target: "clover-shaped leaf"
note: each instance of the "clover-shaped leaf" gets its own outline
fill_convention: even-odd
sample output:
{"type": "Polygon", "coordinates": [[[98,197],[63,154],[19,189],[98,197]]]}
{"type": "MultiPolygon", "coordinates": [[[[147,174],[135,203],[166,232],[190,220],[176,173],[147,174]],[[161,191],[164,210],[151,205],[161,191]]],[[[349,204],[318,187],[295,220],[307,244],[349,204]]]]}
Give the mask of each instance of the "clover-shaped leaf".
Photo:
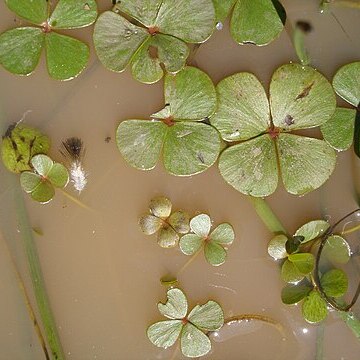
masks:
{"type": "Polygon", "coordinates": [[[155,345],[166,349],[174,344],[180,335],[181,343],[181,350],[184,356],[189,357],[198,357],[206,355],[211,349],[211,344],[210,340],[204,331],[215,331],[220,329],[224,323],[224,317],[223,312],[219,304],[214,301],[209,301],[205,304],[195,306],[187,316],[188,304],[185,294],[179,288],[172,288],[167,291],[167,300],[165,304],[159,303],[158,308],[161,314],[170,319],[158,322],[150,326],[147,331],[147,335],[150,341],[155,345]]]}
{"type": "Polygon", "coordinates": [[[21,75],[29,75],[34,71],[39,61],[42,49],[46,49],[47,68],[51,77],[58,80],[69,80],[80,74],[86,66],[89,56],[89,48],[85,43],[67,35],[62,35],[56,32],[58,30],[79,28],[91,25],[97,18],[97,5],[95,0],[59,0],[54,10],[50,16],[50,2],[46,0],[29,1],[25,0],[6,0],[7,7],[20,17],[30,22],[33,26],[20,27],[6,31],[0,35],[0,63],[10,72],[21,75]]]}
{"type": "Polygon", "coordinates": [[[305,299],[302,305],[302,312],[303,316],[307,322],[312,323],[316,323],[320,322],[325,319],[328,313],[327,306],[325,300],[321,296],[318,291],[312,290],[309,294],[305,299]]]}
{"type": "Polygon", "coordinates": [[[130,62],[134,78],[144,83],[153,83],[159,81],[163,76],[165,70],[169,73],[174,74],[180,71],[185,65],[189,52],[188,43],[201,43],[207,40],[212,33],[215,23],[215,11],[212,0],[154,0],[145,2],[141,0],[123,0],[114,6],[114,11],[107,11],[100,15],[96,23],[94,31],[94,42],[96,51],[100,60],[107,69],[121,73],[130,62]]]}
{"type": "Polygon", "coordinates": [[[214,164],[220,151],[220,138],[218,132],[210,125],[201,122],[214,113],[216,105],[216,94],[214,86],[208,75],[198,69],[191,67],[186,67],[176,75],[166,75],[164,88],[166,105],[164,109],[152,115],[153,120],[124,120],[118,127],[116,137],[119,150],[127,162],[136,169],[149,170],[154,169],[162,151],[165,169],[171,174],[181,176],[187,176],[201,173],[214,164]]]}
{"type": "Polygon", "coordinates": [[[147,235],[158,233],[157,238],[159,245],[164,248],[170,248],[177,245],[179,238],[179,234],[185,234],[190,230],[189,223],[190,219],[187,213],[182,211],[178,211],[171,213],[172,207],[171,201],[165,197],[160,196],[151,200],[149,208],[150,214],[142,216],[139,220],[139,224],[143,232],[147,235]]]}
{"type": "Polygon", "coordinates": [[[330,262],[340,264],[346,264],[350,260],[351,254],[351,250],[349,245],[345,239],[338,235],[331,235],[327,239],[322,253],[330,262]]]}
{"type": "Polygon", "coordinates": [[[225,150],[220,157],[219,164],[220,173],[229,184],[242,193],[258,197],[270,195],[277,189],[279,173],[287,191],[292,194],[303,195],[321,186],[329,177],[334,170],[336,159],[335,151],[322,140],[291,134],[290,131],[320,126],[330,119],[335,110],[336,104],[335,95],[330,83],[319,73],[310,67],[293,64],[282,65],[273,75],[270,86],[270,105],[267,99],[264,88],[254,75],[247,73],[239,73],[222,80],[217,86],[219,104],[216,112],[209,121],[219,130],[223,139],[229,142],[241,141],[240,143],[225,150]]]}
{"type": "Polygon", "coordinates": [[[22,187],[25,192],[30,193],[32,198],[36,201],[43,203],[49,202],[53,197],[55,193],[54,187],[61,188],[65,187],[69,180],[68,170],[60,163],[55,163],[47,155],[40,154],[35,156],[31,160],[31,164],[35,172],[26,171],[22,172],[20,178],[20,182],[22,187]]]}
{"type": "Polygon", "coordinates": [[[227,255],[225,246],[231,245],[234,240],[235,235],[232,226],[226,222],[219,225],[210,233],[211,225],[211,218],[206,214],[200,214],[191,219],[190,224],[190,228],[193,233],[182,236],[180,240],[180,248],[183,253],[187,255],[192,255],[204,247],[205,258],[212,266],[218,266],[224,263],[227,255]]]}
{"type": "Polygon", "coordinates": [[[1,152],[2,160],[5,166],[9,171],[17,173],[27,170],[31,170],[31,166],[30,161],[33,156],[39,154],[45,154],[49,151],[50,145],[50,139],[45,135],[36,129],[21,125],[11,125],[6,132],[2,139],[1,152]]]}
{"type": "Polygon", "coordinates": [[[332,269],[327,272],[321,277],[320,282],[324,292],[327,296],[332,297],[340,297],[344,295],[347,291],[348,287],[348,280],[347,276],[345,272],[339,269],[332,269]]]}
{"type": "Polygon", "coordinates": [[[224,21],[234,5],[230,24],[232,37],[237,43],[242,44],[266,45],[277,38],[283,30],[286,19],[286,13],[281,3],[277,0],[214,0],[216,15],[218,21],[224,21]]]}
{"type": "Polygon", "coordinates": [[[307,282],[301,282],[297,284],[290,284],[285,286],[282,290],[281,294],[281,298],[283,303],[288,305],[295,304],[299,302],[307,296],[313,288],[313,286],[306,281],[307,282]]]}

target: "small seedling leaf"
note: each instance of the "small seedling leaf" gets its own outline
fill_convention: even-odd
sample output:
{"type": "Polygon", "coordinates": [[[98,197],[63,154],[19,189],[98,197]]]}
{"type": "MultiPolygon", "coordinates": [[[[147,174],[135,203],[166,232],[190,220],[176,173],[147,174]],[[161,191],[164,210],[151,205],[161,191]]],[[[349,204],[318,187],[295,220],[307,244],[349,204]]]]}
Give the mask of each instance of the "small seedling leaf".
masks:
{"type": "Polygon", "coordinates": [[[310,273],[314,269],[315,263],[315,259],[312,253],[297,253],[296,254],[292,254],[288,256],[288,260],[294,264],[301,274],[306,275],[310,273]]]}
{"type": "Polygon", "coordinates": [[[295,304],[299,302],[307,296],[313,288],[309,283],[298,283],[300,284],[292,285],[294,284],[287,285],[283,288],[281,294],[281,298],[283,303],[289,305],[295,304]]]}
{"type": "Polygon", "coordinates": [[[288,254],[287,253],[286,248],[285,246],[288,240],[287,236],[283,235],[284,234],[279,234],[270,240],[268,247],[268,254],[273,258],[276,260],[282,259],[286,258],[288,254]]]}
{"type": "Polygon", "coordinates": [[[345,272],[339,269],[332,269],[324,274],[321,278],[320,282],[324,292],[327,296],[332,297],[339,297],[343,296],[347,292],[348,286],[348,280],[347,276],[345,272]]]}
{"type": "Polygon", "coordinates": [[[326,317],[328,313],[326,302],[322,298],[316,290],[312,290],[308,296],[305,299],[302,306],[302,312],[303,316],[307,322],[312,323],[317,323],[323,321],[326,317]]]}
{"type": "Polygon", "coordinates": [[[281,271],[281,276],[284,281],[288,283],[297,283],[303,279],[305,275],[301,273],[295,265],[295,264],[288,260],[285,260],[285,261],[282,266],[281,271]]]}
{"type": "Polygon", "coordinates": [[[325,233],[325,232],[330,226],[330,225],[327,221],[321,220],[315,220],[307,223],[302,226],[295,232],[295,236],[301,236],[305,238],[302,241],[302,243],[305,243],[321,236],[325,233]]]}

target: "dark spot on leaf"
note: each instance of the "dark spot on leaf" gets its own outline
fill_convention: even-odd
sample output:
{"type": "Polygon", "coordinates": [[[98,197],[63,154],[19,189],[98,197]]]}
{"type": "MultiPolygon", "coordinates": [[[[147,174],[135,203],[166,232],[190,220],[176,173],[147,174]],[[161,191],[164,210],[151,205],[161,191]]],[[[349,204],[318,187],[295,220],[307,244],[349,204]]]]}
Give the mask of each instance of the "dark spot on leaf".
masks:
{"type": "Polygon", "coordinates": [[[170,127],[176,124],[175,123],[175,122],[173,117],[171,116],[165,119],[161,119],[162,122],[166,125],[170,127]]]}
{"type": "Polygon", "coordinates": [[[272,127],[268,129],[268,132],[271,138],[273,139],[277,138],[280,132],[280,129],[274,126],[272,126],[272,127]]]}
{"type": "Polygon", "coordinates": [[[308,22],[304,21],[297,21],[296,26],[305,33],[307,33],[311,32],[313,28],[312,29],[312,25],[308,22]]]}
{"type": "Polygon", "coordinates": [[[148,30],[149,34],[153,36],[154,35],[155,35],[159,32],[159,28],[156,26],[155,26],[148,28],[148,30]]]}
{"type": "Polygon", "coordinates": [[[19,137],[22,142],[26,142],[24,141],[26,140],[24,136],[21,136],[19,137]]]}
{"type": "Polygon", "coordinates": [[[3,137],[3,138],[7,137],[11,137],[12,132],[15,128],[17,124],[18,123],[14,123],[10,125],[9,126],[6,131],[3,137]]]}
{"type": "Polygon", "coordinates": [[[16,161],[19,162],[23,160],[23,156],[21,154],[17,157],[16,161]]]}
{"type": "Polygon", "coordinates": [[[292,116],[288,114],[288,116],[287,114],[284,120],[284,123],[289,126],[294,124],[295,121],[294,120],[292,116]]]}
{"type": "Polygon", "coordinates": [[[17,145],[15,141],[11,139],[12,145],[14,150],[16,151],[18,149],[17,145]]]}
{"type": "Polygon", "coordinates": [[[203,154],[200,152],[198,152],[197,155],[198,160],[203,164],[205,164],[205,162],[203,154]]]}
{"type": "Polygon", "coordinates": [[[33,147],[36,140],[36,137],[32,138],[34,139],[31,139],[29,146],[30,150],[31,151],[33,147]]]}
{"type": "Polygon", "coordinates": [[[150,45],[148,48],[148,53],[151,59],[157,59],[159,58],[158,49],[156,46],[150,45]]]}
{"type": "Polygon", "coordinates": [[[295,100],[298,100],[303,98],[309,95],[310,91],[312,88],[314,84],[314,81],[306,87],[304,89],[296,98],[295,100]]]}
{"type": "Polygon", "coordinates": [[[210,125],[210,121],[209,117],[205,117],[203,121],[203,123],[210,125]]]}

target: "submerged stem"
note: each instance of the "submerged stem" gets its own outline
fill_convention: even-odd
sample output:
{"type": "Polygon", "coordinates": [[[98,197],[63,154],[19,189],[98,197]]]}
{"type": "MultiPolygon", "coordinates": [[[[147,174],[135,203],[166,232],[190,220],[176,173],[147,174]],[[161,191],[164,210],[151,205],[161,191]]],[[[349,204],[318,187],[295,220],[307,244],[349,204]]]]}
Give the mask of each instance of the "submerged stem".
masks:
{"type": "Polygon", "coordinates": [[[200,253],[203,248],[204,247],[200,247],[199,250],[196,251],[191,257],[182,267],[178,272],[177,275],[178,276],[183,272],[184,272],[189,265],[195,260],[200,253]]]}
{"type": "Polygon", "coordinates": [[[57,360],[63,360],[65,359],[58,333],[53,313],[52,312],[43,277],[40,263],[35,243],[34,242],[31,226],[30,226],[21,190],[19,186],[15,184],[14,188],[15,196],[16,211],[19,228],[23,241],[25,252],[27,257],[31,280],[32,280],[33,288],[44,331],[45,336],[51,352],[51,358],[57,360]]]}
{"type": "Polygon", "coordinates": [[[87,210],[93,211],[93,209],[88,206],[64,190],[60,188],[59,190],[63,193],[63,195],[70,199],[72,201],[76,204],[83,208],[87,210]]]}
{"type": "Polygon", "coordinates": [[[357,225],[347,230],[343,230],[340,235],[343,235],[350,234],[356,231],[360,230],[360,224],[358,225],[357,225]]]}

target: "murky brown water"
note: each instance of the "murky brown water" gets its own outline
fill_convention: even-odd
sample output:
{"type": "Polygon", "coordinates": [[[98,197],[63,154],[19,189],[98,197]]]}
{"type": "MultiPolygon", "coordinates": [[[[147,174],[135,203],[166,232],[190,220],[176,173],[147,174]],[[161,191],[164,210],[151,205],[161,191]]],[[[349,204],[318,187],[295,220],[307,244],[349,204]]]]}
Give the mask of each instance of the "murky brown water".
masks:
{"type": "MultiPolygon", "coordinates": [[[[29,110],[25,123],[39,128],[50,136],[53,143],[51,155],[61,161],[58,149],[60,141],[70,136],[81,136],[86,146],[85,166],[90,175],[88,186],[80,198],[91,210],[81,208],[59,193],[49,205],[41,206],[25,198],[32,225],[41,229],[45,235],[35,237],[50,298],[67,358],[75,360],[100,359],[104,360],[127,359],[168,359],[173,355],[174,347],[166,351],[154,347],[146,337],[145,330],[150,323],[160,319],[156,306],[158,300],[165,300],[165,292],[158,279],[169,272],[175,273],[189,259],[176,250],[163,250],[156,245],[155,238],[142,236],[136,220],[147,209],[148,201],[155,195],[164,194],[171,199],[175,207],[189,210],[193,214],[198,211],[208,211],[216,223],[227,221],[235,226],[236,240],[229,250],[227,263],[218,268],[211,268],[201,256],[180,277],[181,285],[188,295],[192,304],[211,298],[220,302],[227,316],[246,313],[264,314],[278,320],[286,329],[286,341],[272,326],[248,324],[227,331],[206,358],[251,360],[286,359],[306,360],[315,358],[317,328],[301,320],[300,308],[283,306],[280,299],[281,282],[277,265],[267,256],[266,247],[270,235],[246,198],[224,183],[215,166],[205,173],[189,178],[177,178],[166,174],[160,165],[152,172],[141,172],[129,167],[121,157],[115,145],[114,134],[117,123],[126,118],[146,117],[162,107],[162,82],[152,86],[136,83],[128,72],[117,74],[109,72],[97,62],[93,48],[89,69],[74,81],[62,83],[49,79],[43,61],[35,74],[27,78],[16,77],[0,69],[0,114],[2,131],[29,110]],[[106,136],[111,136],[111,142],[105,142],[106,136]]],[[[7,173],[0,165],[0,220],[2,236],[0,243],[0,269],[1,287],[0,308],[0,360],[43,359],[36,336],[27,314],[6,249],[8,245],[29,288],[30,283],[21,249],[21,239],[14,215],[13,187],[18,178],[7,173]]],[[[334,11],[349,36],[347,36],[332,16],[318,14],[316,5],[319,1],[285,0],[284,5],[291,23],[299,19],[308,19],[316,29],[307,39],[314,66],[330,78],[339,66],[360,58],[360,11],[341,9],[334,11]]],[[[304,197],[297,198],[280,189],[268,201],[290,232],[308,220],[325,215],[335,219],[356,208],[353,193],[353,175],[360,181],[360,162],[349,153],[339,155],[335,173],[323,188],[304,197]]],[[[238,46],[231,40],[227,25],[197,52],[196,64],[213,78],[215,82],[234,72],[253,71],[266,85],[277,65],[297,60],[286,31],[274,44],[261,48],[238,46]]],[[[324,337],[324,359],[360,359],[360,344],[341,320],[331,314],[326,321],[324,337]]],[[[12,26],[15,16],[0,2],[0,32],[12,26]]],[[[80,38],[89,39],[93,28],[75,32],[80,38]]],[[[101,10],[106,9],[111,1],[99,1],[101,10]]]]}

